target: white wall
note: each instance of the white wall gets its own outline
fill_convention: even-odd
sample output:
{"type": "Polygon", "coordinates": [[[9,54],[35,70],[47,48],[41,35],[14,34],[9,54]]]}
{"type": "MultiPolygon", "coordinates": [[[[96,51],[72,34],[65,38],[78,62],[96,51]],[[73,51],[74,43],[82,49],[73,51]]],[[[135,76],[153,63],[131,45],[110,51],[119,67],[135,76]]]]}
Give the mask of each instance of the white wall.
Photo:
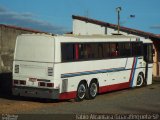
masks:
{"type": "MultiPolygon", "coordinates": [[[[103,34],[112,35],[113,33],[117,33],[117,30],[116,30],[112,28],[108,28],[107,26],[107,28],[103,26],[87,22],[81,21],[82,20],[73,19],[73,34],[78,35],[91,35],[96,34],[105,35],[103,34]]],[[[120,31],[120,34],[132,36],[136,36],[136,35],[131,34],[124,32],[120,31]]],[[[146,39],[143,37],[138,36],[136,37],[140,37],[140,39],[146,39]]]]}
{"type": "Polygon", "coordinates": [[[101,34],[105,34],[105,27],[98,25],[90,23],[89,23],[75,19],[73,19],[73,34],[80,35],[86,35],[101,34]]]}
{"type": "MultiPolygon", "coordinates": [[[[110,28],[107,27],[107,35],[112,35],[113,33],[118,33],[118,31],[116,29],[110,28]]],[[[123,35],[129,35],[128,33],[120,31],[120,34],[123,34],[123,35]]],[[[130,34],[131,35],[131,34],[130,34]]]]}
{"type": "MultiPolygon", "coordinates": [[[[91,35],[96,34],[105,35],[103,34],[112,35],[113,33],[117,33],[117,30],[110,28],[107,27],[107,28],[103,26],[87,22],[75,19],[73,19],[73,34],[78,35],[91,35]]],[[[130,34],[129,34],[125,32],[120,31],[121,34],[125,35],[129,35],[133,36],[131,35],[135,36],[136,35],[130,34]]]]}

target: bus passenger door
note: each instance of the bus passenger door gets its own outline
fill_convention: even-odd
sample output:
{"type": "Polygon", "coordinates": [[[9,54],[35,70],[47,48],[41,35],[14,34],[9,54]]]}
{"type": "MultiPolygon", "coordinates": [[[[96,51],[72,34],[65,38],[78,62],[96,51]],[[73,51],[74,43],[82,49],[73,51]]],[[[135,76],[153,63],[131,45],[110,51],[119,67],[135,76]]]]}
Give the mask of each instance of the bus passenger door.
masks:
{"type": "Polygon", "coordinates": [[[153,53],[152,52],[153,48],[152,44],[144,44],[143,46],[143,50],[144,62],[146,63],[145,68],[145,80],[147,84],[151,84],[152,82],[152,74],[153,60],[153,53]]]}

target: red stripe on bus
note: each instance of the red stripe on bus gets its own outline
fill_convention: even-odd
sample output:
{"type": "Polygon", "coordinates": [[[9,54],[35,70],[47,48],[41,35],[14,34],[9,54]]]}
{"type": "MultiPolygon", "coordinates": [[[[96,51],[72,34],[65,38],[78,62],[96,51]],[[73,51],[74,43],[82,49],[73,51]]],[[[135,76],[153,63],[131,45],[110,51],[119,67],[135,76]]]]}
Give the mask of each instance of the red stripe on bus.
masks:
{"type": "Polygon", "coordinates": [[[113,85],[103,86],[99,88],[99,93],[109,92],[110,91],[119,90],[127,88],[129,88],[128,85],[129,87],[129,82],[124,82],[126,83],[115,84],[113,85]]]}
{"type": "MultiPolygon", "coordinates": [[[[129,82],[130,83],[131,83],[133,71],[134,69],[134,65],[136,60],[135,56],[134,58],[132,66],[132,69],[130,75],[129,82]]],[[[130,84],[129,84],[129,85],[130,88],[130,84]]]]}
{"type": "Polygon", "coordinates": [[[73,92],[66,92],[62,93],[59,95],[59,99],[69,99],[76,98],[76,96],[77,92],[75,91],[71,91],[73,92]]]}

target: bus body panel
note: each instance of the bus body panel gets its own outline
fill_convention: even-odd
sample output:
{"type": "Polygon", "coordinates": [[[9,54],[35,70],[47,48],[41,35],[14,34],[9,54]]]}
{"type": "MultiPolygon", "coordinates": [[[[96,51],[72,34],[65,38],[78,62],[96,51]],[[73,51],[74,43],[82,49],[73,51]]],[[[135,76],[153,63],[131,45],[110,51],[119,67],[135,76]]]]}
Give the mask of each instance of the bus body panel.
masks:
{"type": "MultiPolygon", "coordinates": [[[[61,68],[69,68],[65,71],[70,73],[64,74],[65,73],[63,69],[62,72],[62,76],[61,74],[62,80],[63,83],[63,80],[67,80],[68,84],[67,85],[67,90],[64,92],[68,92],[72,91],[76,92],[78,85],[78,83],[82,80],[86,80],[89,87],[89,85],[91,80],[94,78],[98,79],[99,83],[99,93],[115,90],[127,88],[136,86],[136,82],[138,74],[141,72],[145,73],[145,69],[142,67],[136,70],[137,66],[140,67],[138,64],[140,63],[133,60],[139,58],[126,58],[121,59],[117,59],[107,60],[102,60],[98,62],[96,61],[89,62],[89,60],[87,64],[85,64],[84,63],[84,62],[72,64],[74,66],[71,68],[69,67],[71,63],[67,63],[61,64],[61,68]],[[85,65],[86,68],[88,68],[87,71],[81,70],[81,72],[77,71],[78,67],[80,66],[82,67],[78,69],[83,69],[85,65]],[[116,61],[119,61],[120,64],[114,64],[112,63],[116,63],[116,61]],[[94,70],[97,68],[99,68],[99,70],[94,70]],[[113,69],[114,67],[118,69],[113,69]],[[75,70],[74,72],[72,71],[75,70]],[[124,65],[123,63],[124,61],[124,65]],[[70,71],[71,69],[71,73],[70,71]]],[[[60,93],[65,91],[61,90],[60,93]]],[[[61,85],[61,89],[63,89],[62,87],[61,85]]]]}
{"type": "Polygon", "coordinates": [[[14,61],[14,66],[15,64],[17,65],[18,63],[19,67],[19,73],[15,73],[15,69],[12,71],[14,72],[13,79],[16,80],[26,80],[26,85],[32,87],[38,87],[38,81],[35,81],[32,83],[33,82],[28,79],[31,78],[32,78],[44,80],[51,80],[49,81],[54,82],[54,77],[52,76],[48,76],[48,67],[52,67],[53,69],[53,63],[38,63],[34,62],[20,61],[14,61]]]}
{"type": "MultiPolygon", "coordinates": [[[[111,37],[107,38],[103,37],[82,37],[58,36],[40,35],[34,34],[36,35],[23,35],[17,38],[15,54],[13,67],[13,94],[16,95],[34,97],[56,99],[70,99],[76,97],[78,84],[83,80],[86,80],[88,87],[92,79],[97,79],[99,84],[99,93],[127,88],[131,87],[135,87],[137,83],[137,77],[139,73],[143,73],[145,75],[146,70],[145,68],[146,64],[144,60],[143,61],[143,56],[135,56],[129,57],[115,58],[92,60],[86,60],[78,61],[62,62],[62,54],[61,47],[62,43],[89,43],[98,42],[102,43],[129,42],[136,42],[138,38],[132,37],[111,37]],[[27,85],[15,85],[14,80],[25,80],[27,85]],[[45,82],[45,86],[48,83],[53,83],[54,85],[53,87],[39,86],[39,82],[45,82]],[[48,75],[50,68],[54,71],[50,77],[48,75]],[[19,68],[19,73],[16,73],[16,64],[19,68]],[[24,46],[25,50],[20,51],[24,46]],[[25,54],[25,53],[29,54],[26,57],[25,54]],[[31,48],[27,48],[28,45],[31,48]],[[33,80],[36,79],[36,81],[33,80]],[[27,52],[32,52],[28,53],[27,52]]],[[[152,72],[152,64],[149,64],[148,74],[147,79],[147,84],[152,84],[152,77],[150,73],[152,72]]],[[[146,43],[151,43],[148,39],[146,43]]]]}
{"type": "MultiPolygon", "coordinates": [[[[128,64],[126,67],[127,58],[123,58],[121,59],[98,60],[92,61],[88,61],[82,62],[84,61],[79,62],[67,63],[61,63],[60,68],[61,66],[61,78],[63,79],[72,79],[72,78],[81,80],[86,79],[88,83],[89,84],[92,79],[95,78],[100,79],[99,82],[99,86],[109,85],[126,82],[129,82],[129,74],[127,73],[130,73],[132,67],[133,66],[128,64]],[[118,63],[116,62],[119,61],[118,63]],[[70,67],[71,66],[73,67],[70,67]]],[[[77,89],[77,85],[76,87],[71,88],[71,91],[77,89]]],[[[71,86],[75,86],[77,84],[77,80],[76,79],[75,85],[68,84],[71,86]]],[[[128,58],[131,60],[134,58],[128,58]]],[[[71,80],[67,80],[69,81],[71,80]]],[[[73,81],[72,83],[74,83],[73,81]]]]}
{"type": "Polygon", "coordinates": [[[54,37],[49,36],[47,35],[33,34],[29,35],[27,34],[25,35],[21,35],[17,37],[15,50],[13,66],[13,87],[12,91],[14,95],[26,96],[44,98],[58,98],[59,93],[59,89],[57,87],[57,81],[55,84],[54,79],[54,58],[55,54],[54,41],[54,37]]]}

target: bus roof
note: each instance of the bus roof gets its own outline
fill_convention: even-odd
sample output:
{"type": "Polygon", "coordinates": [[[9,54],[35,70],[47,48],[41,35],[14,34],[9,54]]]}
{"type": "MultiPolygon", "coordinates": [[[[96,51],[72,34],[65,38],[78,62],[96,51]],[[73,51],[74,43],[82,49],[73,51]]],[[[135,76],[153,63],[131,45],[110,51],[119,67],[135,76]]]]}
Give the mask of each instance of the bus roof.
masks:
{"type": "Polygon", "coordinates": [[[100,35],[96,34],[92,35],[76,35],[70,34],[66,34],[62,36],[76,37],[77,38],[137,38],[139,37],[132,36],[118,35],[100,35]]]}
{"type": "MultiPolygon", "coordinates": [[[[93,35],[77,35],[71,34],[57,35],[52,35],[37,33],[36,34],[34,33],[32,34],[23,34],[21,35],[28,36],[42,36],[56,38],[66,38],[66,37],[69,38],[79,38],[83,40],[84,39],[93,39],[91,38],[97,39],[95,38],[100,39],[106,39],[104,38],[108,39],[106,38],[111,39],[117,39],[117,38],[121,39],[125,38],[126,39],[135,39],[133,40],[139,39],[139,37],[133,36],[118,35],[97,35],[99,34],[95,35],[97,34],[93,35]]],[[[144,43],[151,43],[153,42],[149,39],[140,39],[140,41],[142,41],[144,43]]],[[[65,39],[67,40],[69,39],[65,39]]],[[[125,39],[124,41],[126,41],[125,39]]]]}
{"type": "Polygon", "coordinates": [[[54,37],[58,36],[63,37],[67,37],[82,38],[137,38],[139,37],[132,36],[118,35],[100,35],[96,34],[92,35],[77,35],[71,34],[57,35],[56,35],[42,34],[44,33],[40,34],[42,33],[34,33],[32,34],[21,34],[20,37],[21,35],[26,36],[47,36],[54,37]]]}

